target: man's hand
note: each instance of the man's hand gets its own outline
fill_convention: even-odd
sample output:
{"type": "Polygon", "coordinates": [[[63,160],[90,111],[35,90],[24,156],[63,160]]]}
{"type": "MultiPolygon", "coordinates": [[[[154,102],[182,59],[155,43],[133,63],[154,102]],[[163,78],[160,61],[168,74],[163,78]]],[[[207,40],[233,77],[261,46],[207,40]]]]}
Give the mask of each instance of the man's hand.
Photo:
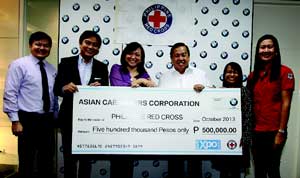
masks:
{"type": "Polygon", "coordinates": [[[72,82],[70,82],[70,83],[64,86],[63,88],[63,92],[66,93],[74,93],[78,91],[78,89],[76,85],[72,82]]]}
{"type": "Polygon", "coordinates": [[[101,83],[97,81],[92,83],[88,86],[101,86],[101,83]]]}
{"type": "Polygon", "coordinates": [[[12,133],[16,136],[18,136],[22,134],[23,132],[23,128],[22,124],[18,121],[14,121],[13,123],[12,121],[12,133]]]}
{"type": "Polygon", "coordinates": [[[196,92],[201,92],[205,87],[201,84],[195,84],[193,88],[196,92]]]}

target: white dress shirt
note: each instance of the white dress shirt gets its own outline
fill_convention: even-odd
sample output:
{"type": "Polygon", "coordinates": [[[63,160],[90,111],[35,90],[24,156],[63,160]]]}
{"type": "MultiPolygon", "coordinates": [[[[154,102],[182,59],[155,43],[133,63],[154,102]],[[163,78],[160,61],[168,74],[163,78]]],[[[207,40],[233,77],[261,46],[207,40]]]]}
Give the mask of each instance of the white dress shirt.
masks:
{"type": "MultiPolygon", "coordinates": [[[[19,58],[13,61],[9,66],[6,78],[4,93],[3,110],[7,114],[11,121],[19,121],[18,111],[21,110],[28,112],[44,113],[43,107],[42,92],[42,81],[39,62],[40,60],[31,55],[19,58]]],[[[50,100],[50,112],[58,112],[58,104],[57,97],[54,96],[53,91],[53,87],[56,75],[56,70],[54,66],[49,63],[45,60],[43,60],[44,66],[47,74],[49,90],[50,100]]]]}
{"type": "Polygon", "coordinates": [[[193,89],[193,86],[196,84],[201,84],[206,87],[206,86],[210,86],[210,83],[206,76],[206,74],[204,71],[194,68],[189,68],[191,67],[187,68],[183,74],[181,74],[177,71],[174,69],[171,70],[167,72],[162,75],[159,81],[159,85],[157,86],[164,88],[188,88],[193,89]]]}

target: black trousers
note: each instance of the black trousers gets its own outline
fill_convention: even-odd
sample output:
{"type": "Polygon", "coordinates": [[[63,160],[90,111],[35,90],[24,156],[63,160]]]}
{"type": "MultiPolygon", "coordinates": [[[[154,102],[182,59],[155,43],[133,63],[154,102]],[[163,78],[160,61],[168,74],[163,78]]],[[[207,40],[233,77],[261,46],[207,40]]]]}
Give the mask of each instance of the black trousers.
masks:
{"type": "Polygon", "coordinates": [[[20,111],[18,112],[19,120],[23,127],[23,132],[18,138],[18,143],[19,165],[19,173],[20,177],[25,178],[50,178],[54,177],[54,153],[55,145],[54,136],[53,117],[53,113],[42,114],[20,111]]]}
{"type": "Polygon", "coordinates": [[[92,159],[91,159],[86,155],[82,155],[76,156],[78,155],[72,155],[72,149],[71,151],[72,143],[72,130],[71,125],[67,127],[61,128],[62,140],[63,151],[64,161],[64,177],[67,178],[90,178],[91,176],[91,165],[92,159]]]}
{"type": "Polygon", "coordinates": [[[133,178],[133,160],[129,158],[122,158],[116,159],[118,158],[114,158],[110,160],[110,178],[133,178]]]}
{"type": "Polygon", "coordinates": [[[275,147],[274,145],[275,137],[277,133],[277,131],[273,132],[256,132],[254,133],[253,144],[253,154],[255,173],[255,177],[258,178],[280,178],[280,161],[283,148],[285,144],[279,145],[275,147]]]}
{"type": "MultiPolygon", "coordinates": [[[[185,178],[184,163],[185,160],[182,158],[172,158],[168,160],[168,178],[185,178]]],[[[188,178],[202,178],[202,160],[199,158],[190,158],[188,159],[187,160],[187,165],[188,163],[187,170],[188,178]]]]}

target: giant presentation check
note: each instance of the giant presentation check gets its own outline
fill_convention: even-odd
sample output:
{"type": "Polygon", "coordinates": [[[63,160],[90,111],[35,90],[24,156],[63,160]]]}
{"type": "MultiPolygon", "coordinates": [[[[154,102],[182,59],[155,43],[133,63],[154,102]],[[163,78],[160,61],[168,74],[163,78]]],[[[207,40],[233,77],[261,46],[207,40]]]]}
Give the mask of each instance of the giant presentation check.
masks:
{"type": "Polygon", "coordinates": [[[239,147],[241,136],[241,110],[240,89],[205,89],[200,93],[187,89],[138,88],[122,87],[79,87],[79,92],[74,93],[73,110],[73,126],[72,149],[72,154],[114,154],[137,155],[241,155],[243,150],[239,147]]]}

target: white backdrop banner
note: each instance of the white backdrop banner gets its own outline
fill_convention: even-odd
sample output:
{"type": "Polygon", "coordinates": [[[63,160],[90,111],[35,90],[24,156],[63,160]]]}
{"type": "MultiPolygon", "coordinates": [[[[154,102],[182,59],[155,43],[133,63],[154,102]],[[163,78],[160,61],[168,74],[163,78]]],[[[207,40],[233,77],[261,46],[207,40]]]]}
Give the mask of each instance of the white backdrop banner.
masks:
{"type": "Polygon", "coordinates": [[[242,155],[242,150],[239,146],[241,135],[241,114],[240,89],[206,89],[200,93],[187,89],[136,88],[120,87],[83,87],[79,86],[79,92],[75,92],[73,106],[73,127],[72,150],[72,154],[108,154],[143,155],[242,155]]]}

